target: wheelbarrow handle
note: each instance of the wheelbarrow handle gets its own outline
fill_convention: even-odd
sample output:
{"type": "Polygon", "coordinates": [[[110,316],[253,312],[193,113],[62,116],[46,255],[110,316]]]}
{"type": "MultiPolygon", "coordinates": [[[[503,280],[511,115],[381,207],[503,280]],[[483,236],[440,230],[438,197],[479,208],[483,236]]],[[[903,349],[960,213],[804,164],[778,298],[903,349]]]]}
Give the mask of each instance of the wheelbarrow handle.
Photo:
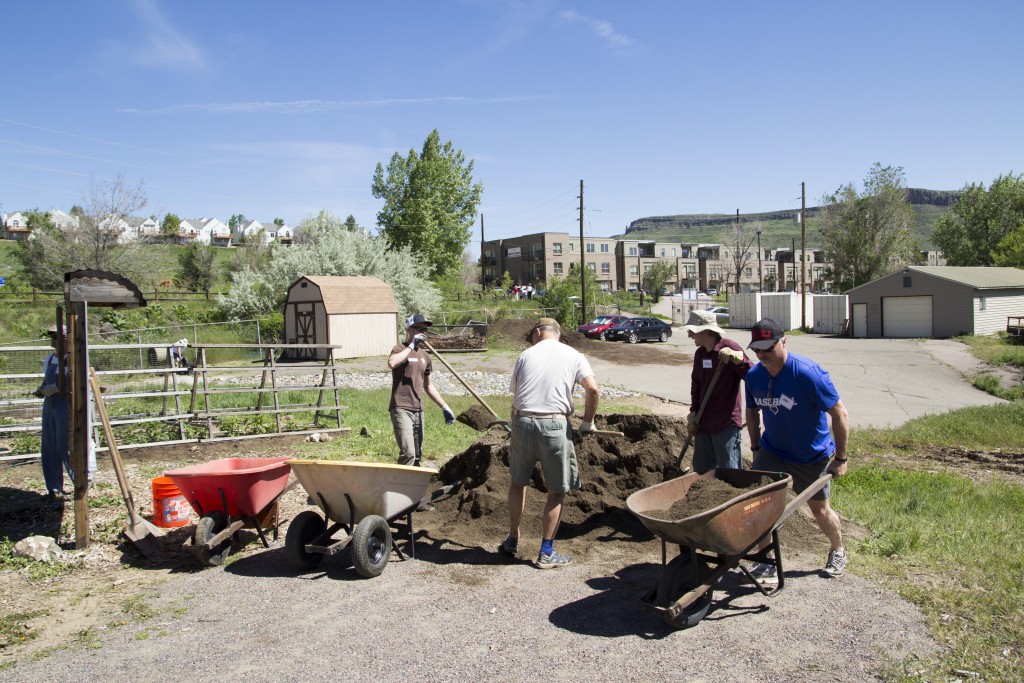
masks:
{"type": "MultiPolygon", "coordinates": [[[[698,409],[696,416],[696,421],[698,425],[717,382],[725,363],[720,360],[713,374],[711,381],[698,409]]],[[[681,469],[683,460],[690,447],[693,437],[692,435],[688,433],[678,457],[677,469],[681,469]]]]}

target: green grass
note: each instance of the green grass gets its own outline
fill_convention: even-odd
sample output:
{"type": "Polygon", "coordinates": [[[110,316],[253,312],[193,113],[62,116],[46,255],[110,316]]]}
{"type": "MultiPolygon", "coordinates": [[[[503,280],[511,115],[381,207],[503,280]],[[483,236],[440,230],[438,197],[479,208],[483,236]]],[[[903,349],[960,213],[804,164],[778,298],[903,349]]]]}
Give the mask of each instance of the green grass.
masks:
{"type": "Polygon", "coordinates": [[[928,660],[901,662],[888,674],[900,680],[949,680],[955,670],[976,671],[987,681],[1018,681],[1024,668],[1024,625],[1021,606],[1024,602],[1024,541],[1019,530],[1024,527],[1024,491],[1021,486],[998,480],[979,483],[955,474],[918,470],[900,467],[900,458],[887,458],[883,466],[876,454],[927,452],[931,447],[952,446],[985,451],[1004,449],[1019,453],[1024,443],[1024,402],[961,409],[944,414],[917,418],[896,429],[852,430],[850,444],[852,471],[835,483],[834,504],[843,514],[871,531],[869,537],[853,547],[851,570],[889,585],[922,608],[928,624],[944,648],[928,660]]]}
{"type": "Polygon", "coordinates": [[[957,337],[956,340],[965,344],[969,347],[972,354],[979,359],[994,365],[1010,365],[1020,369],[1024,369],[1024,344],[1018,343],[1004,334],[989,336],[969,336],[957,337]]]}
{"type": "Polygon", "coordinates": [[[957,669],[979,672],[985,681],[1018,680],[1024,665],[1024,622],[1021,607],[1024,602],[1024,541],[1019,530],[1024,528],[1024,491],[1018,486],[1001,482],[980,484],[952,474],[903,471],[870,465],[856,469],[837,483],[834,504],[849,518],[871,529],[871,536],[855,547],[851,567],[868,578],[881,579],[894,586],[902,596],[921,606],[929,625],[944,648],[933,660],[905,662],[904,677],[915,678],[906,672],[924,669],[924,680],[945,680],[957,669]]]}
{"type": "Polygon", "coordinates": [[[25,628],[26,623],[32,619],[47,614],[46,610],[36,610],[34,611],[0,615],[0,649],[15,645],[22,644],[37,637],[38,633],[35,629],[29,629],[25,628]]]}
{"type": "Polygon", "coordinates": [[[910,421],[895,429],[853,429],[850,438],[850,451],[870,453],[892,450],[921,449],[930,446],[960,446],[979,449],[1020,449],[1024,441],[1024,403],[1010,403],[991,406],[969,407],[942,414],[925,416],[910,421]]]}

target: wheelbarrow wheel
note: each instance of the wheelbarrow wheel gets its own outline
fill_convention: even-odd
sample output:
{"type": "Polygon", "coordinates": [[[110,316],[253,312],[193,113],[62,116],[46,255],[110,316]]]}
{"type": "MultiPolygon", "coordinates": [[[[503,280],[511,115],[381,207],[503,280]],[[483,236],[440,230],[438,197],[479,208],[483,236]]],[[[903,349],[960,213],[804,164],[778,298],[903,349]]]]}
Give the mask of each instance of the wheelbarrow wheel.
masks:
{"type": "MultiPolygon", "coordinates": [[[[656,605],[667,608],[673,605],[686,593],[699,584],[711,571],[704,560],[697,559],[697,572],[698,582],[694,583],[693,564],[688,552],[678,556],[667,565],[660,578],[657,587],[656,605]]],[[[679,629],[690,628],[700,622],[707,614],[713,599],[713,589],[708,589],[705,593],[674,616],[669,612],[664,612],[663,617],[667,624],[679,629]]]]}
{"type": "Polygon", "coordinates": [[[380,575],[384,570],[388,562],[392,546],[392,538],[389,523],[383,518],[376,515],[370,515],[363,519],[356,527],[353,535],[352,546],[352,558],[354,567],[359,574],[366,578],[372,578],[380,575]]]}
{"type": "Polygon", "coordinates": [[[310,553],[304,547],[318,536],[323,533],[326,527],[326,520],[316,512],[309,509],[298,514],[289,525],[285,540],[286,554],[293,565],[299,569],[306,570],[315,568],[322,560],[324,555],[317,553],[310,553]]]}
{"type": "Polygon", "coordinates": [[[212,549],[202,548],[207,542],[227,527],[227,520],[221,511],[213,511],[199,519],[194,534],[193,545],[198,549],[197,556],[205,566],[218,566],[231,554],[231,538],[225,540],[212,549]]]}

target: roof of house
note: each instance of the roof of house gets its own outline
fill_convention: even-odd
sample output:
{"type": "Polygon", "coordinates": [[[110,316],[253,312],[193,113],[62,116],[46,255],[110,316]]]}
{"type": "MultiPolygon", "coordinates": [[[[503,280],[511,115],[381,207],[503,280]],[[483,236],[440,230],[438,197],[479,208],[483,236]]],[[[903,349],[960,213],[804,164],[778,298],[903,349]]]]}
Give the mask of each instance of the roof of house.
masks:
{"type": "MultiPolygon", "coordinates": [[[[303,276],[319,288],[327,314],[352,313],[398,313],[398,309],[391,286],[376,277],[368,276],[303,276]]],[[[300,278],[291,286],[294,287],[304,278],[300,278]]]]}
{"type": "Polygon", "coordinates": [[[1024,270],[1012,267],[967,267],[945,266],[910,266],[909,270],[980,289],[995,288],[1007,288],[1024,287],[1024,270]]]}
{"type": "MultiPolygon", "coordinates": [[[[959,284],[976,289],[991,289],[1024,288],[1024,270],[1012,267],[993,267],[921,266],[908,266],[901,270],[882,277],[891,277],[906,271],[918,273],[959,284]]],[[[865,283],[848,291],[848,293],[872,283],[865,283]]]]}

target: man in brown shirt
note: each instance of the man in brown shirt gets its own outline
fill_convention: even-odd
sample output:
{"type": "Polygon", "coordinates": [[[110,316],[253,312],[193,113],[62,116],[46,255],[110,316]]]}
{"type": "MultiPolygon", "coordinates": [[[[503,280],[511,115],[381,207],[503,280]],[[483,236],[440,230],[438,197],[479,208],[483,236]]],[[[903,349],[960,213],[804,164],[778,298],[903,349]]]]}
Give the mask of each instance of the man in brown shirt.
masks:
{"type": "Polygon", "coordinates": [[[423,414],[423,396],[425,392],[442,410],[446,424],[454,424],[455,416],[431,381],[432,361],[425,349],[419,347],[425,339],[425,333],[433,323],[420,314],[415,314],[406,319],[407,335],[405,343],[396,345],[389,356],[388,365],[392,372],[392,395],[389,408],[395,436],[400,450],[398,464],[419,466],[422,458],[423,414]]]}

